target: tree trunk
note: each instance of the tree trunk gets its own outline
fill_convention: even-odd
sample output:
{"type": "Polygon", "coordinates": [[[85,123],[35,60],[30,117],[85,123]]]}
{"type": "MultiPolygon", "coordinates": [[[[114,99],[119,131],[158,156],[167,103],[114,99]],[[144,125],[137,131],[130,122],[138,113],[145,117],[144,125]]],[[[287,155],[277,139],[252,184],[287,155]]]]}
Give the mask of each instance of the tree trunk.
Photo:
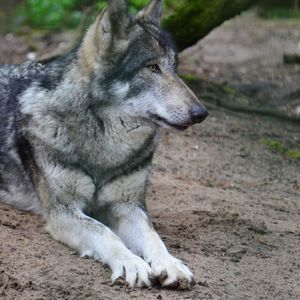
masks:
{"type": "Polygon", "coordinates": [[[258,0],[181,0],[180,5],[176,7],[174,13],[163,20],[163,27],[171,33],[177,45],[178,50],[182,50],[194,44],[210,32],[211,30],[220,25],[225,21],[233,17],[243,11],[249,8],[254,4],[258,2],[258,0]]]}

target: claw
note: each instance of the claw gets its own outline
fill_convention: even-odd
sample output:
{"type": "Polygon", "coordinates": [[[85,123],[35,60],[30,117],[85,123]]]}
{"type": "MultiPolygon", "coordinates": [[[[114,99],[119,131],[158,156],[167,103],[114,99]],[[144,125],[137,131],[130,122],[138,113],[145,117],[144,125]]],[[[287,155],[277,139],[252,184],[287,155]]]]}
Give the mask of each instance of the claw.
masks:
{"type": "Polygon", "coordinates": [[[156,284],[170,289],[187,290],[191,288],[194,285],[193,276],[188,267],[183,264],[183,262],[171,256],[166,257],[168,258],[162,259],[158,259],[157,261],[153,260],[152,263],[152,268],[156,276],[156,284]]]}
{"type": "Polygon", "coordinates": [[[165,281],[168,277],[168,275],[166,271],[162,271],[161,274],[156,277],[156,281],[160,286],[164,286],[163,285],[165,281]]]}
{"type": "Polygon", "coordinates": [[[118,278],[111,284],[119,286],[124,286],[126,285],[126,281],[124,277],[123,276],[118,278]]]}

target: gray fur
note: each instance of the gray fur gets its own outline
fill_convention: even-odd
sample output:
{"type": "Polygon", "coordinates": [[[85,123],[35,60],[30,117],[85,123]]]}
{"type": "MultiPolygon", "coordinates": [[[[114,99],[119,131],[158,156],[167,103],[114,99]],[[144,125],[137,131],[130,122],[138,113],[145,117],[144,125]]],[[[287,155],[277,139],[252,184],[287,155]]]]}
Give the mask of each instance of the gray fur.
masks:
{"type": "Polygon", "coordinates": [[[25,64],[18,66],[1,66],[0,71],[0,199],[21,209],[34,211],[43,215],[47,223],[46,228],[54,238],[76,249],[83,255],[88,255],[107,263],[112,269],[112,281],[116,280],[126,269],[126,280],[130,286],[150,285],[151,276],[158,276],[165,271],[168,275],[162,285],[169,285],[184,281],[189,285],[193,282],[191,273],[181,262],[170,255],[152,226],[145,206],[145,193],[152,157],[158,143],[160,126],[184,129],[193,123],[202,121],[207,114],[195,96],[178,77],[176,72],[177,58],[173,45],[164,33],[154,24],[128,15],[124,0],[113,0],[88,31],[80,46],[63,58],[47,64],[25,64]],[[201,112],[195,117],[195,107],[201,112]],[[118,15],[120,23],[113,22],[118,15]]]}

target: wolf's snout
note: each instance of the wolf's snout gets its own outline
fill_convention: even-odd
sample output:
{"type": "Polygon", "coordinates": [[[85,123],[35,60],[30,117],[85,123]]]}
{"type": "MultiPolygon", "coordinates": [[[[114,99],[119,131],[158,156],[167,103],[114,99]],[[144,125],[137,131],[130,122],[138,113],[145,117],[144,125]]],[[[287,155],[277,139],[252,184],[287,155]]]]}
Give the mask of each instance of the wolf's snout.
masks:
{"type": "Polygon", "coordinates": [[[208,112],[206,108],[202,106],[198,105],[196,106],[194,106],[191,111],[191,121],[193,124],[198,123],[200,123],[206,119],[208,115],[208,112]]]}

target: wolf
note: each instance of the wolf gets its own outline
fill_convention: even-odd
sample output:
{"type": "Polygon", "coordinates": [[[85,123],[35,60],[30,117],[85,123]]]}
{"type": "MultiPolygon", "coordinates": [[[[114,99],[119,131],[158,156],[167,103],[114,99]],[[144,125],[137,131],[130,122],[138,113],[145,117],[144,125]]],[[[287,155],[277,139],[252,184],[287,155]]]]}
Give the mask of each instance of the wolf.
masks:
{"type": "Polygon", "coordinates": [[[38,213],[44,218],[47,230],[55,240],[59,241],[78,251],[83,256],[88,256],[107,264],[112,272],[112,283],[123,277],[129,287],[148,287],[156,280],[164,287],[190,288],[194,276],[183,262],[171,255],[153,227],[145,202],[145,193],[153,155],[158,144],[161,127],[178,130],[184,130],[193,124],[202,122],[207,116],[207,111],[194,94],[179,77],[177,71],[178,61],[175,46],[168,34],[160,28],[162,0],[152,0],[134,16],[129,15],[127,2],[123,0],[111,0],[86,33],[79,46],[63,57],[47,63],[27,63],[20,65],[2,65],[0,69],[0,200],[21,209],[38,213]]]}

